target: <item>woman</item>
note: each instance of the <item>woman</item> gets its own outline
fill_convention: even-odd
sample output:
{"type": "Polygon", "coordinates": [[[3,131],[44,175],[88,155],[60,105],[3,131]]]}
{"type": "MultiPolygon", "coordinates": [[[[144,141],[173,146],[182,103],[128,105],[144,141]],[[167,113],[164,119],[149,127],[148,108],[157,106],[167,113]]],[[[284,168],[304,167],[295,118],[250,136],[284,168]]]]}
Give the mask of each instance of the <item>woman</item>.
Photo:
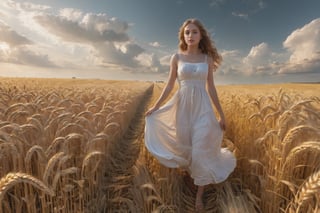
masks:
{"type": "Polygon", "coordinates": [[[182,168],[188,171],[190,175],[194,180],[194,184],[198,186],[195,206],[198,211],[204,208],[202,198],[204,190],[204,186],[213,183],[218,183],[224,181],[234,169],[236,165],[236,160],[232,153],[226,149],[221,149],[221,144],[223,137],[223,131],[226,127],[224,114],[219,102],[213,78],[213,73],[218,67],[222,60],[209,36],[207,31],[199,20],[195,19],[189,19],[184,22],[179,31],[179,52],[175,54],[171,57],[169,79],[160,96],[154,105],[146,113],[145,140],[145,144],[148,150],[164,165],[171,168],[182,168]],[[176,79],[179,84],[179,88],[172,98],[164,105],[160,107],[173,89],[176,79]],[[219,120],[216,119],[210,100],[211,100],[219,114],[219,120]]]}

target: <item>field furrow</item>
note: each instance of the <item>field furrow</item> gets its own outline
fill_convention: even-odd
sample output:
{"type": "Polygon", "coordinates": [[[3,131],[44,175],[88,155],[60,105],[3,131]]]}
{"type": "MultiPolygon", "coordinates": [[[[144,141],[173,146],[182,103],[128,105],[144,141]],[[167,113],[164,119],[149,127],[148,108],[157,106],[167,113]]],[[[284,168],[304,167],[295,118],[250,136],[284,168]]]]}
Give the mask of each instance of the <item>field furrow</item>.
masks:
{"type": "Polygon", "coordinates": [[[107,200],[105,212],[121,211],[126,212],[138,212],[139,207],[133,202],[134,198],[133,190],[135,190],[133,185],[134,171],[134,165],[139,155],[140,151],[144,128],[144,114],[148,102],[152,95],[153,85],[146,91],[144,96],[140,102],[127,130],[121,138],[109,151],[108,157],[110,164],[105,165],[105,174],[103,184],[106,188],[107,200]]]}

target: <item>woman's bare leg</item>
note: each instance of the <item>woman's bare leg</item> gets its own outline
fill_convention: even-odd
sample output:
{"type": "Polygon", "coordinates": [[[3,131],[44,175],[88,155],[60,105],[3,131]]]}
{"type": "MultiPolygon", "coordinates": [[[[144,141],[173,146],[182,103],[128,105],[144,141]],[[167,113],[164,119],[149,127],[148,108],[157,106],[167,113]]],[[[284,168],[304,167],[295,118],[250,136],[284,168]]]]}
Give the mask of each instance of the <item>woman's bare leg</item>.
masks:
{"type": "Polygon", "coordinates": [[[202,210],[204,208],[203,199],[204,186],[198,186],[198,188],[196,196],[195,206],[196,210],[202,210]]]}

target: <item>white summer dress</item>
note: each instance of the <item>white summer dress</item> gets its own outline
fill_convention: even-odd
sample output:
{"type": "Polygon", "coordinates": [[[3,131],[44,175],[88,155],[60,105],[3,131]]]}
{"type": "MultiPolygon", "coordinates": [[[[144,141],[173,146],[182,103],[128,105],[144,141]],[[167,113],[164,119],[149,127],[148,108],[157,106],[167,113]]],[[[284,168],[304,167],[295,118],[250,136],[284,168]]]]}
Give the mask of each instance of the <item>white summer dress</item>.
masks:
{"type": "Polygon", "coordinates": [[[206,89],[206,83],[208,71],[207,56],[205,56],[204,62],[196,63],[185,62],[180,59],[178,61],[177,80],[179,84],[179,88],[170,100],[164,105],[150,115],[146,117],[145,132],[145,144],[150,153],[162,164],[171,168],[181,168],[187,170],[194,180],[194,184],[202,186],[212,183],[218,183],[224,181],[234,169],[236,165],[236,160],[232,152],[225,148],[221,148],[221,144],[223,137],[223,133],[217,120],[214,113],[209,96],[206,89]]]}

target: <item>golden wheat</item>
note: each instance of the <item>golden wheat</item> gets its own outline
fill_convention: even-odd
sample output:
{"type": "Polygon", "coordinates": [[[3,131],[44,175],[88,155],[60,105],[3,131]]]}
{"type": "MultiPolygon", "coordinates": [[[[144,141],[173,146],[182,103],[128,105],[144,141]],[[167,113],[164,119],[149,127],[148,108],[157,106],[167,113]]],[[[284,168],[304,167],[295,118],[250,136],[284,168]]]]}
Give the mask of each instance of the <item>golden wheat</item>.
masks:
{"type": "Polygon", "coordinates": [[[33,176],[23,173],[8,173],[6,176],[0,179],[0,203],[1,203],[7,191],[12,187],[20,183],[22,183],[31,184],[31,185],[45,193],[50,195],[53,196],[55,195],[54,191],[53,191],[41,181],[36,178],[33,177],[33,176]]]}
{"type": "MultiPolygon", "coordinates": [[[[0,83],[0,177],[5,178],[8,173],[18,171],[28,171],[28,175],[34,175],[51,190],[55,192],[55,196],[44,196],[43,190],[28,184],[17,184],[10,190],[6,190],[8,195],[2,194],[1,207],[2,212],[93,212],[194,212],[195,187],[190,177],[184,171],[164,168],[148,153],[143,144],[143,112],[155,102],[163,87],[164,83],[66,79],[9,79],[3,78],[0,83]]],[[[276,85],[250,85],[240,86],[217,86],[219,95],[227,120],[227,129],[224,135],[223,145],[233,150],[238,160],[237,168],[225,183],[207,186],[204,194],[205,208],[207,212],[279,212],[287,209],[316,212],[319,205],[319,197],[316,192],[317,187],[302,190],[305,181],[319,170],[319,125],[320,98],[314,95],[319,85],[281,85],[281,89],[276,85]]],[[[315,183],[316,179],[312,178],[311,182],[315,183]]]]}
{"type": "Polygon", "coordinates": [[[56,165],[56,163],[66,154],[63,152],[59,152],[55,154],[50,158],[50,159],[47,164],[43,175],[43,180],[45,184],[48,184],[49,183],[49,179],[53,178],[52,177],[51,174],[53,170],[56,165]]]}
{"type": "Polygon", "coordinates": [[[285,159],[287,155],[290,150],[291,149],[296,146],[296,145],[301,143],[301,138],[303,138],[305,140],[315,140],[320,139],[320,129],[311,126],[303,125],[299,125],[289,130],[285,136],[282,141],[283,145],[283,157],[281,158],[285,159]]]}
{"type": "Polygon", "coordinates": [[[299,190],[295,196],[294,202],[293,202],[291,206],[290,211],[295,212],[300,212],[300,210],[302,207],[302,205],[310,200],[314,197],[317,199],[317,204],[318,206],[320,201],[318,194],[319,196],[320,184],[320,171],[318,171],[308,177],[302,185],[301,185],[299,190]]]}
{"type": "Polygon", "coordinates": [[[47,158],[46,160],[46,155],[42,147],[38,145],[33,145],[27,152],[25,158],[25,164],[26,172],[35,176],[38,177],[42,176],[42,172],[44,171],[38,171],[40,165],[44,166],[46,164],[47,158]]]}

